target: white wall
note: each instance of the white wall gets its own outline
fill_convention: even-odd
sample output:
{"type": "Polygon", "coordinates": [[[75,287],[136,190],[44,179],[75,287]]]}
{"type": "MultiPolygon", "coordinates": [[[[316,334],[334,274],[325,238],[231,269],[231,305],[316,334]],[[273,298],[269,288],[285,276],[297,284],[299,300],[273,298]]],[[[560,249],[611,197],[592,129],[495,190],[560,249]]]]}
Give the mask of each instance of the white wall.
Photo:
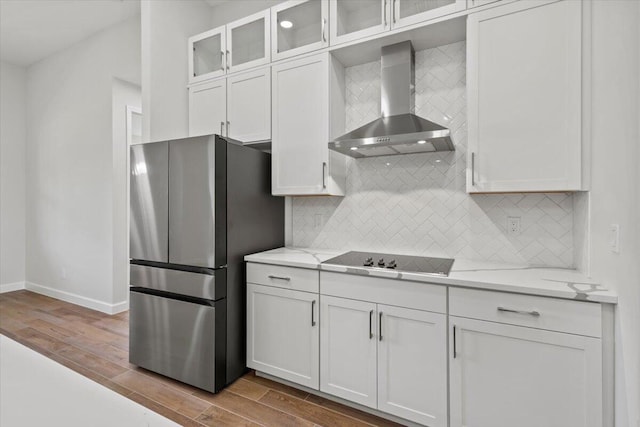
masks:
{"type": "Polygon", "coordinates": [[[24,288],[25,274],[25,162],[26,146],[25,132],[26,94],[26,69],[1,61],[0,66],[0,292],[24,288]]]}
{"type": "Polygon", "coordinates": [[[620,427],[634,427],[639,425],[640,389],[640,250],[640,206],[638,190],[640,186],[640,128],[639,85],[640,1],[599,1],[594,2],[593,26],[592,145],[592,177],[590,229],[591,237],[591,275],[618,292],[619,298],[616,313],[616,425],[620,427]],[[613,253],[609,248],[610,224],[620,224],[620,254],[613,253]]]}
{"type": "Polygon", "coordinates": [[[107,312],[123,309],[123,301],[114,301],[113,252],[113,211],[114,187],[113,183],[112,86],[114,77],[140,84],[140,23],[137,17],[93,36],[30,67],[27,73],[27,114],[29,121],[27,132],[27,248],[26,271],[27,288],[107,312]]]}
{"type": "Polygon", "coordinates": [[[212,8],[212,13],[211,28],[214,28],[269,8],[279,3],[282,3],[282,0],[235,0],[216,6],[212,8]]]}
{"type": "Polygon", "coordinates": [[[141,87],[116,78],[113,82],[112,112],[113,160],[113,210],[112,214],[113,222],[112,232],[113,246],[113,302],[124,302],[128,300],[129,275],[129,235],[128,220],[129,204],[128,200],[129,150],[127,135],[127,106],[141,108],[141,87]]]}
{"type": "Polygon", "coordinates": [[[199,0],[142,0],[141,6],[142,24],[142,92],[143,122],[143,141],[154,141],[188,136],[188,51],[187,40],[191,36],[212,28],[210,20],[211,6],[199,0]]]}

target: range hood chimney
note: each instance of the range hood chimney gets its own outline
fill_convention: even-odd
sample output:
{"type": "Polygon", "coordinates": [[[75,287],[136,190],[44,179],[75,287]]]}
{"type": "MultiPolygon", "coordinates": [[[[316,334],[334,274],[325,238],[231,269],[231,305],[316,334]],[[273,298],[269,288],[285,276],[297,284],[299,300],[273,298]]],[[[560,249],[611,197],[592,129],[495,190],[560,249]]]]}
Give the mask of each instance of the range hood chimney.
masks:
{"type": "Polygon", "coordinates": [[[455,149],[450,137],[449,129],[415,115],[415,92],[414,51],[410,40],[396,44],[382,47],[381,70],[381,109],[382,117],[371,122],[340,137],[329,143],[329,148],[349,156],[357,158],[440,151],[451,151],[455,149]]]}

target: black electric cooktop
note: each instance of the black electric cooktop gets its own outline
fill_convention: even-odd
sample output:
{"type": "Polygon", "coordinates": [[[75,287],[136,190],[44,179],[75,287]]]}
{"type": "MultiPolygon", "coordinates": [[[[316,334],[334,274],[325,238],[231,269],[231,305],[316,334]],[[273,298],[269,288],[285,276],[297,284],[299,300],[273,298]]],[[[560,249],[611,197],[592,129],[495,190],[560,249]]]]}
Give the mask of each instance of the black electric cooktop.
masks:
{"type": "Polygon", "coordinates": [[[394,270],[400,272],[406,272],[426,274],[441,276],[448,276],[455,259],[413,256],[365,252],[350,251],[339,256],[324,261],[323,264],[328,264],[339,265],[349,267],[362,267],[376,269],[394,270]]]}

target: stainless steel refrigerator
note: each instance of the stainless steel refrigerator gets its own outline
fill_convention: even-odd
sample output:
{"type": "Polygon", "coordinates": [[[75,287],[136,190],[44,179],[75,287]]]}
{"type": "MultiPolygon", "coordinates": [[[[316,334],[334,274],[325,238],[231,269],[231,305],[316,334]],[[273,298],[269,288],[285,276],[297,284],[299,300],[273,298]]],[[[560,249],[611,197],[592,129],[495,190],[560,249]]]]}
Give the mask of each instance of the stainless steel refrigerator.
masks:
{"type": "Polygon", "coordinates": [[[215,393],[243,374],[246,369],[245,271],[243,255],[282,246],[284,241],[284,200],[271,195],[270,155],[212,135],[137,145],[131,147],[130,204],[130,363],[215,393]]]}

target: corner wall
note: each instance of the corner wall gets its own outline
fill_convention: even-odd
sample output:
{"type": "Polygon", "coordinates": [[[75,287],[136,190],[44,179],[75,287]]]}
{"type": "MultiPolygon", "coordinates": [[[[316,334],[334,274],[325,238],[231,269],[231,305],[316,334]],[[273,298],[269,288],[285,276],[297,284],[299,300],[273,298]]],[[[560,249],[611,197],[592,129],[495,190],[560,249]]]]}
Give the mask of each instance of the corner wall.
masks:
{"type": "Polygon", "coordinates": [[[640,159],[640,78],[640,1],[602,1],[593,1],[592,98],[592,182],[590,196],[591,271],[592,277],[618,292],[619,300],[615,313],[616,427],[635,427],[640,425],[640,296],[640,197],[640,175],[638,166],[640,159]],[[620,250],[617,254],[610,250],[610,224],[620,224],[620,250]]]}
{"type": "Polygon", "coordinates": [[[25,200],[26,112],[26,72],[24,68],[0,61],[0,293],[25,288],[25,216],[26,204],[25,200]]]}
{"type": "Polygon", "coordinates": [[[41,293],[108,313],[122,309],[122,301],[114,301],[113,208],[115,190],[113,182],[112,85],[113,77],[140,84],[140,27],[139,16],[101,32],[29,67],[27,74],[27,144],[26,287],[41,293]]]}

